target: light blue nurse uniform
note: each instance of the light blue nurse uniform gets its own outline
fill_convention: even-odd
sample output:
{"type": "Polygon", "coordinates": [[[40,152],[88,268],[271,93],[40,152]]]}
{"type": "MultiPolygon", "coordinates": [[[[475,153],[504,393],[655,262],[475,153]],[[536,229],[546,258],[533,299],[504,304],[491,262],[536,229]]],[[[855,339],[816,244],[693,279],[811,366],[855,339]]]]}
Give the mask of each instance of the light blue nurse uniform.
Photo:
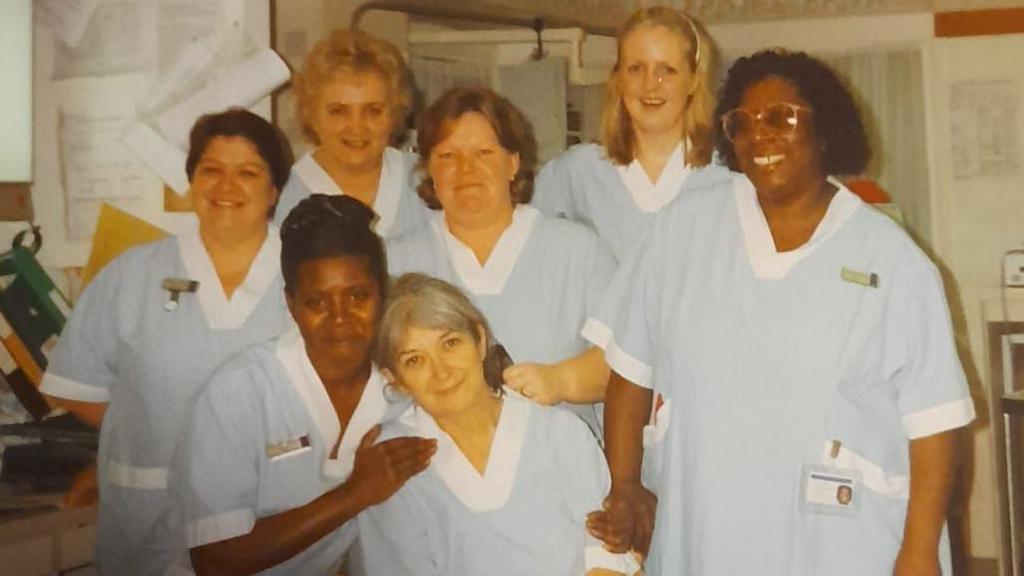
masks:
{"type": "MultiPolygon", "coordinates": [[[[651,576],[728,576],[753,573],[769,576],[853,576],[890,574],[901,543],[909,493],[909,440],[964,426],[975,416],[957,354],[941,280],[936,268],[897,224],[865,204],[840,184],[821,223],[804,247],[778,254],[752,184],[740,174],[687,194],[658,216],[640,251],[618,271],[598,320],[588,324],[588,338],[605,347],[610,365],[627,379],[654,392],[656,410],[644,432],[644,482],[659,498],[653,542],[646,568],[651,576]],[[804,466],[820,466],[859,478],[854,498],[860,502],[855,516],[831,514],[804,505],[804,466]]],[[[944,573],[950,574],[948,539],[944,535],[940,551],[944,573]]]]}
{"type": "MultiPolygon", "coordinates": [[[[448,231],[442,211],[435,212],[428,224],[407,235],[387,242],[389,272],[394,276],[410,272],[419,272],[439,278],[459,287],[485,315],[497,340],[506,348],[514,362],[556,363],[577,356],[590,346],[579,333],[588,315],[595,314],[602,294],[614,272],[616,263],[602,241],[593,233],[581,225],[545,215],[529,205],[517,205],[512,223],[503,233],[484,266],[480,265],[472,251],[448,231]]],[[[565,405],[582,416],[594,430],[598,431],[598,418],[593,405],[565,405]]]]}
{"type": "Polygon", "coordinates": [[[583,423],[564,411],[538,405],[511,391],[507,391],[484,473],[477,472],[453,441],[426,412],[412,405],[400,418],[387,422],[381,438],[411,435],[438,439],[438,447],[428,470],[412,478],[386,502],[369,508],[358,516],[359,544],[369,574],[436,576],[554,576],[583,575],[586,570],[600,567],[631,574],[639,567],[630,555],[609,553],[585,530],[586,513],[600,509],[609,481],[607,465],[596,441],[583,423]]]}
{"type": "MultiPolygon", "coordinates": [[[[352,472],[356,451],[364,434],[381,421],[387,407],[383,393],[385,380],[374,368],[343,435],[332,403],[307,354],[297,326],[292,328],[278,340],[253,346],[228,360],[215,374],[199,394],[195,408],[171,470],[171,486],[177,506],[176,520],[182,527],[188,549],[250,533],[258,519],[300,507],[343,484],[352,472]],[[335,458],[329,457],[340,435],[341,441],[335,458]]],[[[260,573],[269,574],[314,576],[335,574],[357,535],[355,519],[343,524],[289,560],[260,573]]]]}
{"type": "Polygon", "coordinates": [[[110,263],[85,290],[51,355],[41,388],[46,394],[78,401],[108,403],[100,432],[97,564],[102,574],[163,574],[174,555],[176,540],[157,519],[168,511],[167,466],[185,423],[186,409],[199,387],[225,358],[250,345],[277,336],[289,320],[279,268],[280,244],[277,229],[272,226],[245,279],[228,300],[196,228],[182,234],[129,250],[110,263]],[[171,293],[161,286],[166,278],[198,280],[197,292],[179,294],[177,307],[170,306],[171,293]]]}
{"type": "Polygon", "coordinates": [[[572,147],[560,156],[545,164],[538,174],[535,195],[530,203],[545,213],[585,224],[597,232],[608,244],[618,261],[623,261],[649,227],[655,215],[689,187],[698,187],[721,176],[725,169],[719,166],[710,165],[702,168],[695,168],[685,165],[683,144],[676,148],[656,182],[651,183],[637,160],[626,166],[617,166],[610,161],[603,147],[596,144],[581,144],[572,147]]]}
{"type": "MultiPolygon", "coordinates": [[[[373,228],[383,238],[391,238],[412,230],[427,220],[431,211],[425,205],[416,192],[416,187],[420,180],[416,167],[418,155],[388,147],[384,150],[382,171],[374,204],[372,208],[378,217],[373,228]]],[[[293,208],[302,200],[312,194],[341,195],[345,193],[315,159],[310,151],[293,165],[290,177],[280,196],[274,215],[273,221],[280,226],[293,208]]]]}

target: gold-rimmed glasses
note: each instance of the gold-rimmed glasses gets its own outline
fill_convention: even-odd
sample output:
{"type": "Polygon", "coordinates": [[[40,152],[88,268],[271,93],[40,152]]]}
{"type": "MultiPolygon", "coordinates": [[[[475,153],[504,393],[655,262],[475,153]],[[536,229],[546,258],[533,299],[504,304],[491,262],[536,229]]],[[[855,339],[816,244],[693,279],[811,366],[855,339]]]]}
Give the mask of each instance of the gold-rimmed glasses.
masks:
{"type": "Polygon", "coordinates": [[[755,113],[739,108],[731,110],[721,115],[722,126],[724,135],[731,141],[748,135],[752,133],[756,122],[760,122],[765,129],[779,136],[785,136],[791,134],[799,124],[799,112],[813,112],[810,108],[786,102],[780,102],[765,107],[755,113]]]}

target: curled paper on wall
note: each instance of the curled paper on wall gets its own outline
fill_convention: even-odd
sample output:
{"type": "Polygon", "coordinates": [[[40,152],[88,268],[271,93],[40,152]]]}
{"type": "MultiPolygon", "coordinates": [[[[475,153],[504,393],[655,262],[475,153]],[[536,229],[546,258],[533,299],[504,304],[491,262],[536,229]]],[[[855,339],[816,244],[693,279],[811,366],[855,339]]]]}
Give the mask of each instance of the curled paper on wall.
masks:
{"type": "Polygon", "coordinates": [[[250,107],[282,85],[290,79],[290,72],[286,64],[272,49],[262,49],[232,67],[184,100],[157,117],[157,125],[169,142],[181,148],[187,147],[189,132],[195,121],[203,114],[220,111],[233,106],[250,107]]]}
{"type": "Polygon", "coordinates": [[[166,185],[180,195],[184,195],[188,189],[188,182],[185,168],[186,160],[186,155],[184,151],[166,140],[148,125],[140,121],[130,124],[121,137],[123,142],[147,165],[157,174],[166,185]]]}

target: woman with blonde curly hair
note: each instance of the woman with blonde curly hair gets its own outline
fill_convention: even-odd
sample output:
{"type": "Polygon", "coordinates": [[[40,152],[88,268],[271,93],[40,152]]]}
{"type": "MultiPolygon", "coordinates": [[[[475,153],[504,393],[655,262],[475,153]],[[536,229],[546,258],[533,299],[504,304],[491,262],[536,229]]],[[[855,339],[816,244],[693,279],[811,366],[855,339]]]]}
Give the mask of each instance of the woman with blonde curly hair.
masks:
{"type": "Polygon", "coordinates": [[[719,169],[697,170],[710,164],[713,150],[712,134],[714,106],[713,81],[713,45],[699,23],[682,12],[661,5],[639,9],[624,23],[617,37],[618,58],[607,84],[602,121],[602,144],[580,144],[546,165],[539,175],[534,205],[545,212],[588,224],[608,243],[621,262],[655,213],[674,199],[683,187],[699,186],[705,172],[719,169]]]}
{"type": "Polygon", "coordinates": [[[281,196],[275,219],[279,225],[298,202],[313,193],[351,196],[374,210],[377,215],[375,231],[384,237],[396,236],[425,219],[427,211],[416,197],[415,155],[404,153],[390,146],[395,134],[403,126],[412,98],[408,70],[401,52],[391,43],[362,32],[342,29],[335,31],[314,46],[293,82],[296,95],[296,111],[306,138],[317,147],[301,158],[292,169],[293,176],[281,196]]]}

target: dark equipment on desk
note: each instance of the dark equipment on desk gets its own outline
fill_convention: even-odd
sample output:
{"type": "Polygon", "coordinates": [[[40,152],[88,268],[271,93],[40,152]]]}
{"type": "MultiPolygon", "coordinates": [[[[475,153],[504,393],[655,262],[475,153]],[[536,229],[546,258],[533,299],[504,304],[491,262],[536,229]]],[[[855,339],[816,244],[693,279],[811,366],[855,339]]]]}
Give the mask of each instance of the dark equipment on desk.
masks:
{"type": "Polygon", "coordinates": [[[47,352],[56,341],[70,313],[70,305],[35,258],[43,242],[38,225],[15,235],[11,250],[0,255],[0,366],[4,380],[33,421],[0,425],[0,437],[14,439],[3,447],[0,469],[0,494],[4,494],[4,506],[8,508],[21,496],[30,497],[37,494],[65,490],[70,487],[75,475],[94,461],[98,446],[98,432],[68,413],[51,409],[38,387],[47,363],[47,352]],[[29,246],[22,245],[28,233],[34,238],[29,246]]]}

